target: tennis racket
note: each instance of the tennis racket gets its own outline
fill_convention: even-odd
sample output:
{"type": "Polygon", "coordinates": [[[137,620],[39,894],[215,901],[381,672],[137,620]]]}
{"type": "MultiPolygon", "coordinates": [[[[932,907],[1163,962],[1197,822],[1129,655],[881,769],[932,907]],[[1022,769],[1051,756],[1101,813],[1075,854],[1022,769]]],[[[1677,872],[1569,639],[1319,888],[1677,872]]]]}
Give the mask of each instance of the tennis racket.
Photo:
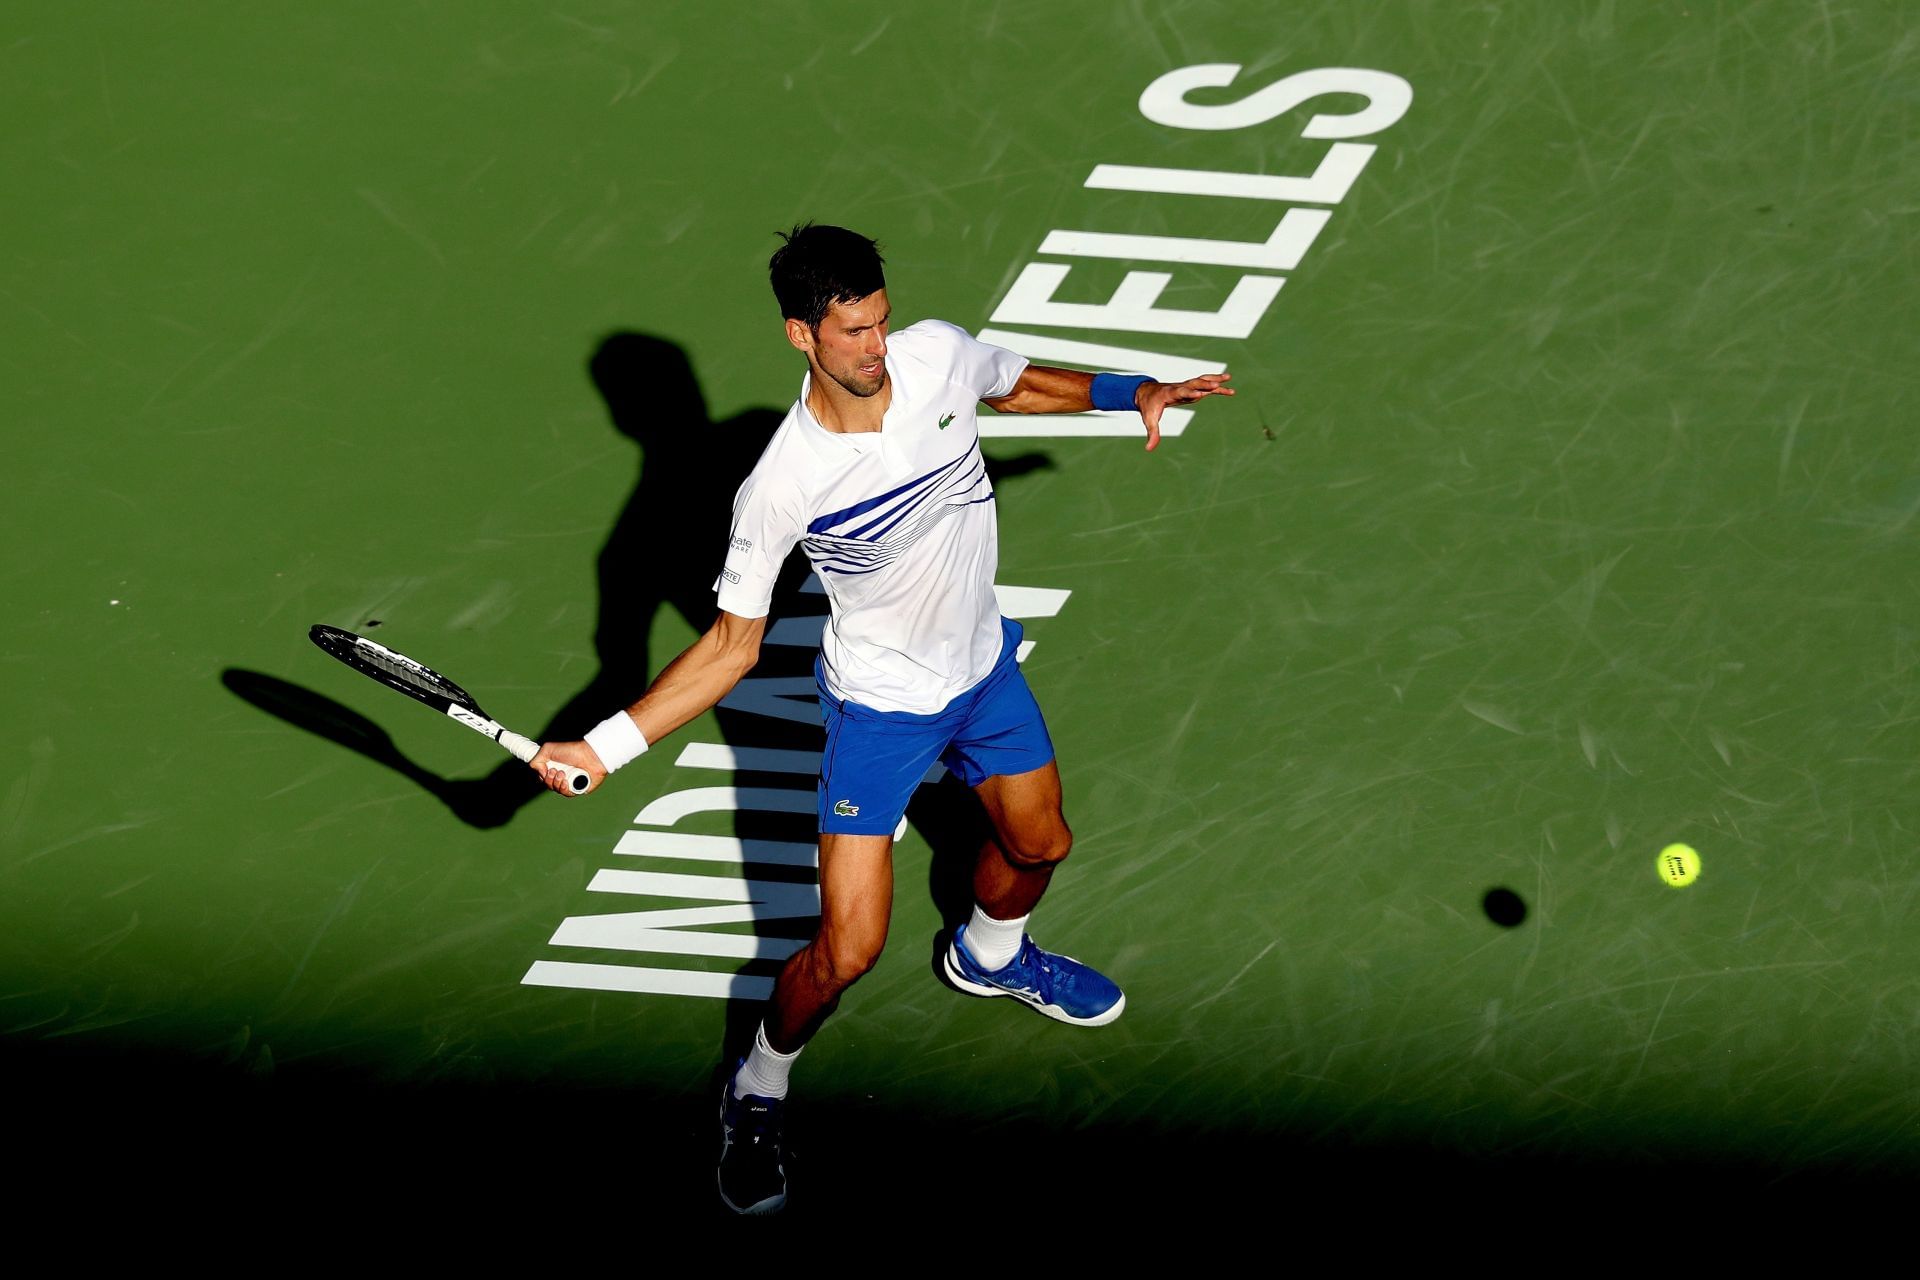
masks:
{"type": "MultiPolygon", "coordinates": [[[[346,665],[492,739],[521,761],[532,762],[539,750],[539,744],[500,725],[485,714],[471,695],[452,681],[413,659],[349,631],[317,624],[310,629],[310,638],[319,648],[346,665]]],[[[565,773],[572,792],[585,793],[590,779],[584,770],[550,761],[547,768],[565,773]]]]}

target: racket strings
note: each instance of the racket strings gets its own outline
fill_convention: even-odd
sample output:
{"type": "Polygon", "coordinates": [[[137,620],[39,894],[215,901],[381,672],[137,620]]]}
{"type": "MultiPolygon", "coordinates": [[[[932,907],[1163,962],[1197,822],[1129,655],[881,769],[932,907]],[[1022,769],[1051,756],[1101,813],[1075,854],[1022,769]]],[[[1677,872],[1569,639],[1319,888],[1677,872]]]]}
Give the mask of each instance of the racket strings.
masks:
{"type": "Polygon", "coordinates": [[[358,649],[357,657],[363,663],[376,668],[388,675],[422,690],[452,698],[456,701],[466,701],[465,696],[451,683],[430,670],[384,650],[374,650],[362,644],[358,649]]]}
{"type": "Polygon", "coordinates": [[[401,693],[441,710],[453,704],[484,716],[475,699],[457,684],[415,660],[353,633],[325,625],[315,625],[309,632],[310,639],[325,652],[349,666],[401,693]]]}
{"type": "Polygon", "coordinates": [[[412,659],[362,637],[336,629],[316,626],[310,634],[315,643],[333,656],[400,691],[432,703],[451,703],[479,713],[479,708],[472,696],[452,681],[412,659]]]}

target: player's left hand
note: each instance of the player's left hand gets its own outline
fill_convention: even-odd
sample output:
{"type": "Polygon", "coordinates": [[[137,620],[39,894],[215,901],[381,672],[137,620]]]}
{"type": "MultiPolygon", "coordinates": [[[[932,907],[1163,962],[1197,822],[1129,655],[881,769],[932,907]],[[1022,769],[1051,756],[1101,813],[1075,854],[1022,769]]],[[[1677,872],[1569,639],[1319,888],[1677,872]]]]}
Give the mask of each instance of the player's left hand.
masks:
{"type": "Polygon", "coordinates": [[[1175,385],[1156,381],[1141,384],[1136,394],[1136,403],[1148,433],[1145,449],[1152,451],[1157,447],[1160,437],[1159,423],[1164,410],[1171,406],[1190,403],[1212,395],[1234,396],[1235,390],[1224,385],[1232,376],[1227,373],[1202,375],[1175,385]]]}

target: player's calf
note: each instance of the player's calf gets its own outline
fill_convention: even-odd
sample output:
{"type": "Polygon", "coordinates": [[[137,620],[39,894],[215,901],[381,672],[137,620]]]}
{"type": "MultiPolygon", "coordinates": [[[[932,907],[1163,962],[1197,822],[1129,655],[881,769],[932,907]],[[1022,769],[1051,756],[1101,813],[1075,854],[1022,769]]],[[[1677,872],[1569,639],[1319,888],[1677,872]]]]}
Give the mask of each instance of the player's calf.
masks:
{"type": "Polygon", "coordinates": [[[812,941],[788,959],[777,980],[765,1021],[775,1048],[785,1053],[797,1053],[837,1007],[842,995],[875,966],[884,948],[887,924],[883,920],[852,927],[835,927],[824,922],[812,941]]]}

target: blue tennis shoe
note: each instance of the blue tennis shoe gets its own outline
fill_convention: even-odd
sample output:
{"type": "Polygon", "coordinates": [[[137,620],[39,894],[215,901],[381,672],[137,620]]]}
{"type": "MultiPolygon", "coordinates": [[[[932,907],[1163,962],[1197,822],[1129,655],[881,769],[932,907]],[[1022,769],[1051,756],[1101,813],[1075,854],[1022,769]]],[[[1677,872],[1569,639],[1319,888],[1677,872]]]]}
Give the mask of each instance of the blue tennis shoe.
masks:
{"type": "Polygon", "coordinates": [[[783,1153],[784,1101],[754,1095],[734,1096],[730,1080],[723,1084],[720,1114],[722,1145],[717,1174],[720,1196],[728,1208],[739,1214],[764,1215],[778,1212],[787,1200],[787,1182],[783,1153]]]}
{"type": "Polygon", "coordinates": [[[1102,1026],[1119,1018],[1126,1000],[1119,987],[1099,972],[1067,956],[1050,953],[1036,946],[1030,937],[1023,935],[1019,952],[1005,967],[990,972],[981,968],[963,945],[965,925],[958,928],[944,958],[945,975],[961,990],[981,997],[1010,996],[1024,1001],[1049,1018],[1079,1026],[1102,1026]]]}

